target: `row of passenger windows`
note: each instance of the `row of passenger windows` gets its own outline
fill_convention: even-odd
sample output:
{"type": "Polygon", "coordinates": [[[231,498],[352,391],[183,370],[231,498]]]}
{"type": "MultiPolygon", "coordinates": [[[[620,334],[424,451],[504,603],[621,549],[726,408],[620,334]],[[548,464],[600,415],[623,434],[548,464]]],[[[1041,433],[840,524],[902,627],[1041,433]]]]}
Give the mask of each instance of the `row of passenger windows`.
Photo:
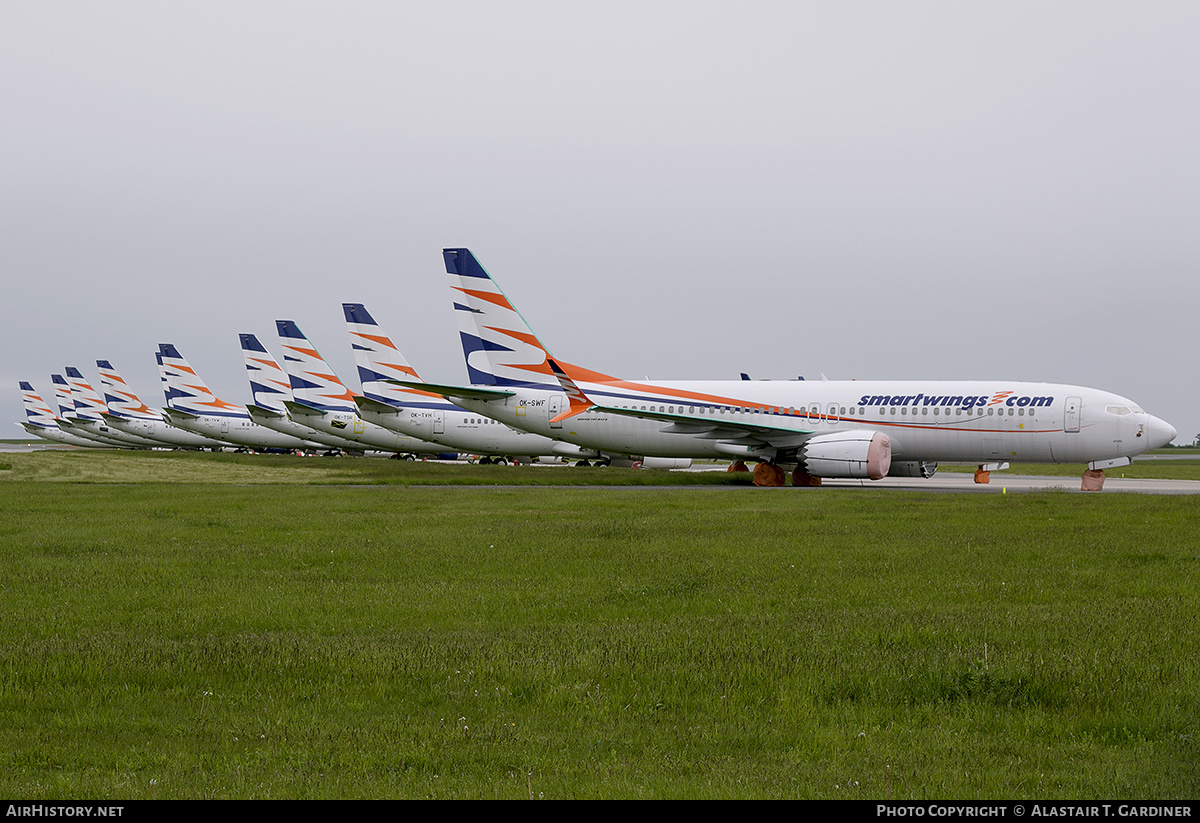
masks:
{"type": "MultiPolygon", "coordinates": [[[[762,413],[796,415],[795,408],[789,407],[786,411],[778,407],[769,407],[761,409],[746,407],[690,407],[680,406],[677,412],[681,414],[689,414],[762,413]]],[[[961,416],[969,411],[962,408],[924,407],[920,409],[920,415],[947,416],[961,416]]],[[[675,406],[646,406],[626,405],[621,408],[673,414],[677,411],[675,406]]],[[[918,415],[918,408],[898,407],[877,407],[882,414],[918,415]]],[[[852,416],[866,416],[866,407],[839,407],[836,414],[843,417],[852,416]]],[[[802,410],[798,413],[802,416],[819,417],[826,417],[835,413],[827,410],[820,411],[812,410],[802,410]]],[[[1024,407],[1007,407],[1007,416],[1023,416],[1027,413],[1024,407]]],[[[1005,408],[988,407],[987,412],[988,416],[1005,415],[1005,408]]],[[[1028,409],[1029,416],[1033,416],[1033,409],[1028,409]]],[[[1114,407],[1108,407],[1112,412],[1114,407]]]]}

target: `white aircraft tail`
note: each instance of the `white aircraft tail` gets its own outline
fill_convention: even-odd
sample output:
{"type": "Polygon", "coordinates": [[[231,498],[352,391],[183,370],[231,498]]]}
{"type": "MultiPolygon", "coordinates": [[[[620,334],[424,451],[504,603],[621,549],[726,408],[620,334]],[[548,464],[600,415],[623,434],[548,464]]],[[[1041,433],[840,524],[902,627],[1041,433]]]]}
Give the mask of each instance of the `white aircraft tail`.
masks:
{"type": "Polygon", "coordinates": [[[193,415],[244,416],[245,412],[241,407],[218,398],[198,375],[173,344],[162,343],[159,349],[160,368],[166,385],[167,406],[193,415]]]}
{"type": "Polygon", "coordinates": [[[285,403],[293,399],[289,376],[254,334],[241,334],[240,339],[254,404],[260,407],[286,415],[285,403]]]}
{"type": "Polygon", "coordinates": [[[75,405],[70,386],[64,377],[58,373],[51,376],[56,403],[59,410],[58,417],[63,420],[76,417],[75,405]]]}
{"type": "MultiPolygon", "coordinates": [[[[561,386],[549,363],[550,353],[492,278],[467,248],[446,248],[443,253],[452,291],[470,382],[474,384],[520,387],[557,391],[561,386]]],[[[556,358],[559,368],[578,381],[603,382],[617,380],[613,376],[581,368],[556,358]]]]}
{"type": "Polygon", "coordinates": [[[558,383],[547,363],[549,354],[523,318],[472,253],[467,248],[450,248],[442,250],[453,296],[468,373],[469,382],[475,385],[493,385],[558,390],[558,383]]]}
{"type": "Polygon", "coordinates": [[[343,303],[343,309],[351,340],[363,394],[368,399],[398,407],[421,408],[452,408],[441,395],[396,384],[393,380],[421,382],[420,377],[389,337],[383,331],[361,303],[343,303]]]}
{"type": "Polygon", "coordinates": [[[103,414],[107,412],[107,407],[98,393],[77,368],[68,366],[66,370],[66,376],[74,403],[76,416],[86,419],[95,420],[103,420],[103,414]]]}
{"type": "Polygon", "coordinates": [[[322,411],[350,412],[357,413],[352,392],[342,383],[292,320],[277,320],[277,327],[283,349],[284,367],[289,376],[294,401],[322,411]]]}
{"type": "Polygon", "coordinates": [[[27,418],[29,424],[39,428],[57,428],[56,415],[40,395],[28,381],[20,381],[19,385],[21,390],[23,403],[27,418]]]}
{"type": "Polygon", "coordinates": [[[104,392],[104,401],[109,413],[126,418],[153,420],[161,420],[161,416],[143,402],[133,391],[107,360],[96,360],[101,386],[104,392]]]}

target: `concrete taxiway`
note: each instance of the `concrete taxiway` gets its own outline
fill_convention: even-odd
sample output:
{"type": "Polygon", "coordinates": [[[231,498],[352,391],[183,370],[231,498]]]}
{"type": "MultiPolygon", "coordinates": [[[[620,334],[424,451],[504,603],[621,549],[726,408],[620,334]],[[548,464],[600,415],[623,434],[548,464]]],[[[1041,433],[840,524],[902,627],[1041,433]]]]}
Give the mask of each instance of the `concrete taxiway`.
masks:
{"type": "Polygon", "coordinates": [[[822,488],[854,487],[902,489],[916,491],[988,494],[1053,491],[1071,492],[1090,495],[1118,492],[1152,494],[1200,494],[1200,481],[1134,478],[1107,477],[1102,491],[1081,491],[1082,477],[1061,477],[992,473],[989,484],[975,484],[973,473],[939,472],[931,478],[887,478],[877,481],[823,480],[822,488]]]}

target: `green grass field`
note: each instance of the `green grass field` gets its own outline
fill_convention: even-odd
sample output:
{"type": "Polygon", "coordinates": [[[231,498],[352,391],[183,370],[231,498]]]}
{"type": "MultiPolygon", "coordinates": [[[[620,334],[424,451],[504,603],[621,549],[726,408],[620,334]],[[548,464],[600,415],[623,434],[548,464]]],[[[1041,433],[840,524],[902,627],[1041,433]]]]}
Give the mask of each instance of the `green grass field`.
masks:
{"type": "Polygon", "coordinates": [[[1193,496],[1098,494],[951,495],[858,489],[756,489],[721,473],[683,475],[612,469],[477,467],[368,460],[99,452],[0,455],[0,795],[34,799],[443,797],[447,798],[1193,798],[1200,794],[1199,501],[1193,496]]]}

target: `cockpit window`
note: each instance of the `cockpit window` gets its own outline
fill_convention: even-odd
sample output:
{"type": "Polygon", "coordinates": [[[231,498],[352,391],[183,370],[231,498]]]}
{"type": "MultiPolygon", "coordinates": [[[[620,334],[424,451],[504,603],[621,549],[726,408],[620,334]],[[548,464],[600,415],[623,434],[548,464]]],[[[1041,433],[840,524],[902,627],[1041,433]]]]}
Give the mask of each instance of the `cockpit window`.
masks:
{"type": "Polygon", "coordinates": [[[1111,414],[1123,416],[1132,413],[1132,410],[1127,406],[1110,405],[1106,407],[1106,411],[1111,414]]]}

